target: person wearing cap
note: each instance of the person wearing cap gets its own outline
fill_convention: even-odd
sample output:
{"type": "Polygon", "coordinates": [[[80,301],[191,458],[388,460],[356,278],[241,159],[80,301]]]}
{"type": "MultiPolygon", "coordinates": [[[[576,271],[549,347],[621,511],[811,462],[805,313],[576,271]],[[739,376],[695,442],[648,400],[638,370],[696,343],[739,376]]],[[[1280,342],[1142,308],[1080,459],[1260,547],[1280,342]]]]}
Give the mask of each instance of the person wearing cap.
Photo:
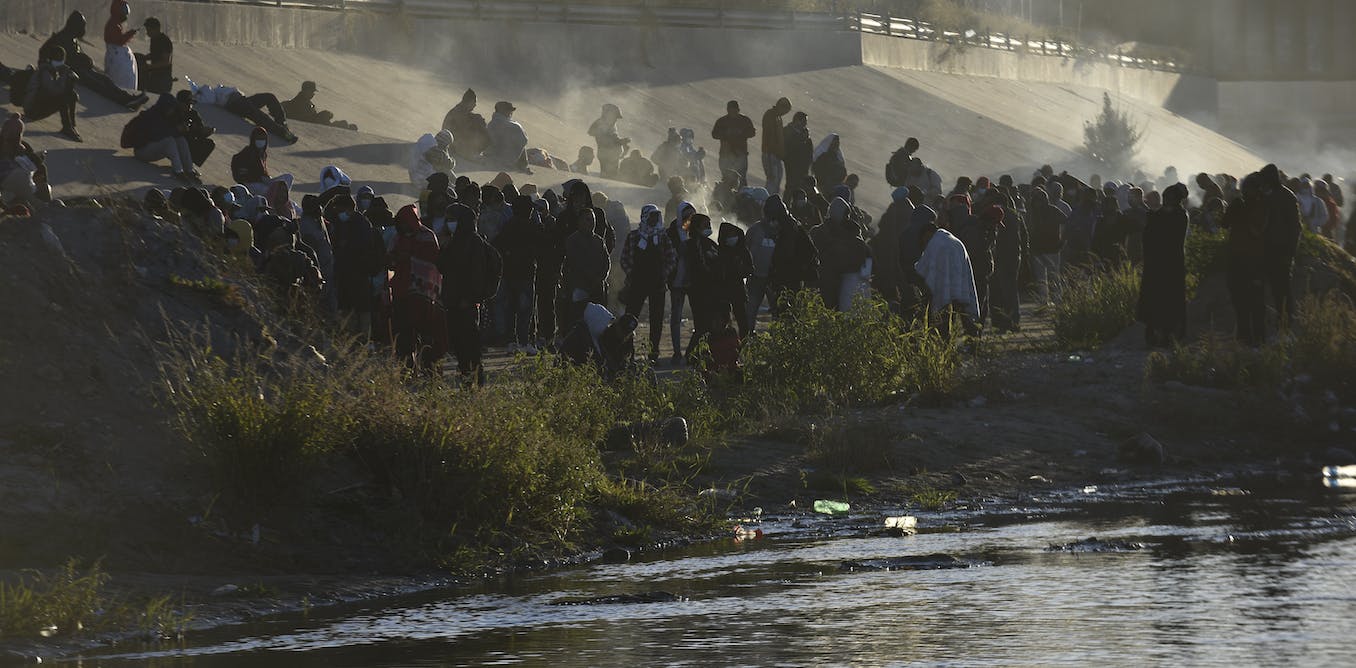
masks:
{"type": "Polygon", "coordinates": [[[599,163],[601,175],[606,178],[617,178],[620,161],[630,144],[630,139],[618,136],[617,122],[622,119],[622,114],[615,104],[603,104],[600,117],[591,124],[588,134],[595,139],[597,147],[596,156],[599,163]]]}
{"type": "Polygon", "coordinates": [[[329,126],[356,131],[358,126],[343,120],[335,120],[333,112],[326,110],[319,110],[314,103],[314,98],[318,90],[315,81],[306,81],[302,83],[300,92],[290,100],[280,102],[287,117],[292,120],[329,126]]]}
{"type": "Polygon", "coordinates": [[[769,193],[775,194],[780,192],[785,174],[784,164],[785,156],[785,131],[782,118],[793,108],[787,97],[782,97],[764,113],[762,120],[763,131],[762,140],[762,159],[766,180],[766,187],[769,193]]]}
{"type": "Polygon", "coordinates": [[[78,77],[65,63],[65,50],[59,46],[53,46],[39,63],[37,70],[30,76],[22,103],[25,118],[30,122],[38,121],[55,113],[59,114],[62,125],[60,135],[80,143],[82,138],[75,128],[77,94],[74,87],[78,77]]]}
{"type": "Polygon", "coordinates": [[[184,128],[184,136],[188,144],[191,157],[194,164],[201,167],[216,148],[215,140],[211,138],[216,130],[213,126],[207,125],[196,108],[193,93],[188,90],[182,90],[177,93],[176,98],[180,106],[180,113],[184,128]]]}
{"type": "Polygon", "coordinates": [[[716,120],[712,130],[712,138],[719,141],[719,159],[718,164],[722,174],[732,170],[738,174],[740,187],[747,185],[748,160],[748,140],[756,136],[757,131],[750,118],[740,113],[740,106],[737,101],[732,100],[727,103],[727,114],[716,120]]]}
{"type": "Polygon", "coordinates": [[[162,31],[159,18],[149,17],[143,23],[149,42],[149,52],[144,54],[137,54],[140,90],[148,93],[169,94],[173,86],[173,44],[169,37],[162,31]]]}
{"type": "Polygon", "coordinates": [[[526,151],[528,138],[522,125],[511,118],[517,107],[506,101],[496,102],[494,114],[487,127],[491,143],[485,154],[485,160],[490,167],[498,169],[512,169],[529,174],[533,172],[527,167],[526,151]]]}
{"type": "MultiPolygon", "coordinates": [[[[803,112],[796,112],[791,121],[783,130],[783,156],[786,189],[783,195],[784,199],[790,199],[790,195],[796,190],[804,188],[805,179],[810,175],[815,145],[808,128],[808,116],[803,112]]],[[[769,189],[770,194],[777,194],[769,189]]]]}

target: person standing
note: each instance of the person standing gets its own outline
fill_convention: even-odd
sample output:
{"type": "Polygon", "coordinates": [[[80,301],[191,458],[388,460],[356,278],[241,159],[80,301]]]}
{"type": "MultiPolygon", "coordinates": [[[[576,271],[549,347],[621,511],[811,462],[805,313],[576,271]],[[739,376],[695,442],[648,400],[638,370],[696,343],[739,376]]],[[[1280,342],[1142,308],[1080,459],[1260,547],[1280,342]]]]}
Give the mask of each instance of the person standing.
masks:
{"type": "Polygon", "coordinates": [[[1267,218],[1261,191],[1260,175],[1252,174],[1242,179],[1241,194],[1228,204],[1221,222],[1227,233],[1227,277],[1230,295],[1236,315],[1237,328],[1236,335],[1241,344],[1254,347],[1262,346],[1266,340],[1266,309],[1265,305],[1266,267],[1266,253],[1265,238],[1267,218]]]}
{"type": "Polygon", "coordinates": [[[617,128],[617,122],[622,119],[622,114],[616,104],[603,104],[600,117],[591,124],[588,134],[596,140],[596,156],[602,177],[616,179],[618,175],[619,163],[630,144],[630,139],[620,137],[617,128]]]}
{"type": "Polygon", "coordinates": [[[400,208],[395,217],[396,234],[392,244],[391,261],[393,271],[390,281],[392,304],[392,333],[397,356],[413,367],[425,372],[433,372],[447,349],[447,319],[438,301],[442,291],[443,278],[438,266],[440,250],[436,234],[422,223],[417,205],[411,204],[400,208]]]}
{"type": "Polygon", "coordinates": [[[1291,289],[1294,261],[1303,226],[1299,203],[1295,193],[1285,186],[1281,179],[1279,169],[1273,164],[1269,164],[1261,170],[1260,187],[1266,211],[1267,221],[1264,237],[1266,251],[1265,258],[1267,280],[1282,328],[1286,327],[1293,312],[1293,300],[1291,289]]]}
{"type": "Polygon", "coordinates": [[[798,111],[793,116],[792,122],[784,128],[783,138],[784,150],[784,162],[786,182],[783,198],[788,200],[794,191],[805,188],[805,180],[809,176],[813,162],[814,146],[808,127],[808,116],[803,112],[798,111]]]}
{"type": "Polygon", "coordinates": [[[710,217],[703,214],[693,214],[688,222],[688,238],[680,252],[684,255],[689,271],[688,297],[690,301],[693,323],[692,333],[684,353],[684,361],[690,365],[693,359],[692,355],[698,342],[711,331],[714,320],[720,313],[721,302],[720,293],[722,280],[719,247],[711,238],[713,231],[710,217]]]}
{"type": "Polygon", "coordinates": [[[104,37],[106,48],[104,67],[105,71],[117,86],[126,91],[138,90],[138,71],[136,59],[129,45],[137,33],[138,29],[125,30],[125,25],[130,13],[130,5],[124,0],[113,0],[110,10],[110,18],[106,23],[104,37]]]}
{"type": "Polygon", "coordinates": [[[748,158],[748,140],[756,136],[757,132],[750,118],[740,113],[740,104],[736,101],[732,100],[727,103],[727,114],[716,120],[712,132],[712,138],[719,141],[719,158],[718,163],[722,174],[732,170],[739,175],[740,187],[747,186],[748,158]]]}
{"type": "Polygon", "coordinates": [[[532,315],[534,306],[537,257],[544,233],[541,217],[529,196],[519,195],[511,202],[512,213],[493,242],[503,259],[503,282],[500,297],[501,307],[495,318],[503,317],[502,328],[509,341],[509,352],[521,351],[533,356],[537,352],[531,336],[532,315]]]}
{"type": "Polygon", "coordinates": [[[160,20],[154,17],[148,17],[143,24],[149,40],[149,53],[137,55],[140,89],[148,93],[169,94],[173,86],[173,44],[169,37],[162,32],[160,20]]]}
{"type": "Polygon", "coordinates": [[[497,251],[476,231],[476,213],[464,204],[454,203],[447,208],[445,216],[450,233],[449,243],[438,251],[437,268],[442,277],[440,297],[446,312],[447,331],[453,353],[457,358],[459,371],[465,384],[485,385],[486,377],[482,363],[483,352],[479,329],[480,305],[490,299],[497,291],[502,275],[502,262],[497,251]]]}
{"type": "Polygon", "coordinates": [[[836,186],[844,183],[848,175],[845,159],[841,149],[841,139],[837,133],[829,133],[814,149],[812,166],[818,187],[823,188],[825,193],[831,193],[836,186]]]}
{"type": "Polygon", "coordinates": [[[651,363],[657,362],[663,332],[667,277],[672,273],[677,261],[677,253],[664,229],[662,213],[655,204],[646,204],[641,209],[639,226],[627,235],[621,252],[621,266],[626,275],[623,299],[626,314],[638,317],[642,306],[648,302],[650,350],[648,358],[651,363]]]}
{"type": "Polygon", "coordinates": [[[762,121],[762,159],[767,191],[771,194],[779,194],[785,175],[785,131],[782,118],[791,110],[792,106],[788,98],[783,97],[764,113],[762,121]]]}
{"type": "Polygon", "coordinates": [[[1137,315],[1138,320],[1145,324],[1146,343],[1150,348],[1167,347],[1186,338],[1186,287],[1185,242],[1189,217],[1183,205],[1188,195],[1187,187],[1179,183],[1168,187],[1164,192],[1164,204],[1161,209],[1149,215],[1144,233],[1144,259],[1137,315]]]}
{"type": "Polygon", "coordinates": [[[567,330],[582,318],[585,307],[590,303],[603,304],[606,294],[606,284],[610,269],[609,253],[603,238],[596,231],[596,216],[594,208],[583,208],[574,216],[575,230],[566,241],[566,246],[563,272],[568,293],[569,302],[561,328],[567,330]]]}

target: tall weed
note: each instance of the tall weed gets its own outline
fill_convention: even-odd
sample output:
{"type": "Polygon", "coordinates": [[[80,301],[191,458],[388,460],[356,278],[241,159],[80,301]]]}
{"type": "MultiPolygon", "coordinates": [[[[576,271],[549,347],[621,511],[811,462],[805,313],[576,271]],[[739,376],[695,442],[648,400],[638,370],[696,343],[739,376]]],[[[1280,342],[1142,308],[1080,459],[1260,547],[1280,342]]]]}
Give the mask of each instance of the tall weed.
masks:
{"type": "Polygon", "coordinates": [[[1127,261],[1108,270],[1074,269],[1067,271],[1061,279],[1061,298],[1054,311],[1054,331],[1059,344],[1068,349],[1086,349],[1095,348],[1113,339],[1127,327],[1135,322],[1140,280],[1139,270],[1127,261]]]}

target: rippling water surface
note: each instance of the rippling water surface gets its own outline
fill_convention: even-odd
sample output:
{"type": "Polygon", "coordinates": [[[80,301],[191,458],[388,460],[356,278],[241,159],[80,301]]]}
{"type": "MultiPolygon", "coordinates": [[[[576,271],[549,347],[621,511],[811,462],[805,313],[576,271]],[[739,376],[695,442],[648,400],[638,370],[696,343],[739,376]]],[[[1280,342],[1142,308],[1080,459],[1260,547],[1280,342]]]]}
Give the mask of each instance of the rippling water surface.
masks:
{"type": "Polygon", "coordinates": [[[923,533],[909,537],[868,537],[866,529],[881,520],[875,515],[833,521],[786,517],[763,521],[763,540],[706,545],[625,564],[592,565],[546,574],[521,576],[347,611],[333,618],[284,618],[196,635],[187,646],[134,652],[108,651],[81,659],[87,666],[219,666],[664,665],[891,665],[905,663],[976,665],[1356,665],[1356,498],[1306,489],[1230,490],[1194,482],[1029,500],[1021,507],[993,501],[978,511],[922,516],[923,533]],[[842,569],[843,562],[937,553],[955,555],[970,567],[944,570],[863,571],[842,569]],[[672,592],[684,598],[676,602],[561,606],[562,601],[654,591],[672,592]],[[1124,549],[1108,552],[1049,550],[1092,535],[1124,549]]]}

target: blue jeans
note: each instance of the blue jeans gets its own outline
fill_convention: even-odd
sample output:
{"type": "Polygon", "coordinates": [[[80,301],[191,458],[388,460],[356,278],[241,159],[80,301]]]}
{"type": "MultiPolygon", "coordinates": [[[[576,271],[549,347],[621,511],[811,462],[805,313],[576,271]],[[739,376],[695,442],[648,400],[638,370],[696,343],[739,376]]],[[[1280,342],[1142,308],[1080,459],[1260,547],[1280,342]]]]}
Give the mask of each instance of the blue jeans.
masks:
{"type": "Polygon", "coordinates": [[[535,301],[535,287],[533,279],[516,279],[503,281],[496,299],[496,329],[502,331],[502,336],[521,345],[532,343],[532,320],[535,301]]]}
{"type": "Polygon", "coordinates": [[[762,162],[767,184],[766,187],[770,194],[780,194],[785,171],[782,159],[772,154],[766,152],[762,154],[762,162]]]}

